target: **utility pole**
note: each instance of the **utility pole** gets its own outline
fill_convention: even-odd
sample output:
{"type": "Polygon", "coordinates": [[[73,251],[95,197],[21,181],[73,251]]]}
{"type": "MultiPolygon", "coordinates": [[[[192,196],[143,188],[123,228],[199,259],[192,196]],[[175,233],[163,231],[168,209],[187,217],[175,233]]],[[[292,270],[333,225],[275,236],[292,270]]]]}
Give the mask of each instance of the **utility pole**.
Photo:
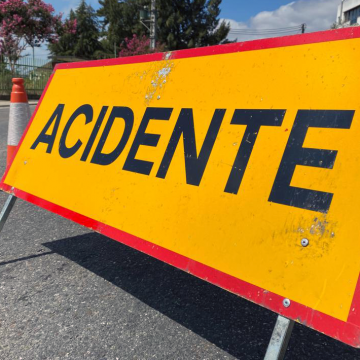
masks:
{"type": "Polygon", "coordinates": [[[340,15],[338,21],[338,25],[341,26],[343,22],[343,10],[344,0],[342,0],[341,5],[340,11],[340,15]]]}
{"type": "Polygon", "coordinates": [[[301,33],[304,34],[305,33],[306,25],[304,22],[301,26],[301,33]]]}
{"type": "Polygon", "coordinates": [[[151,0],[150,20],[150,49],[154,50],[156,46],[156,0],[151,0]]]}

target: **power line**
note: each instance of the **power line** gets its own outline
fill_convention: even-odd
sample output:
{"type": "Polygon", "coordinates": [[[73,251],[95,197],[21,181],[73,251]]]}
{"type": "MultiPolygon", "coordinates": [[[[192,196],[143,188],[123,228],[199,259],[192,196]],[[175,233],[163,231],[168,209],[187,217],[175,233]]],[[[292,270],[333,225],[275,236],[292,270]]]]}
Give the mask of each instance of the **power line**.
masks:
{"type": "Polygon", "coordinates": [[[277,31],[288,30],[299,29],[303,26],[302,25],[298,25],[298,26],[289,27],[268,29],[253,29],[249,28],[241,29],[234,29],[230,31],[252,31],[265,32],[272,31],[270,32],[277,31]]]}
{"type": "Polygon", "coordinates": [[[238,29],[232,29],[232,31],[261,31],[259,32],[275,31],[288,30],[301,28],[304,25],[302,24],[298,25],[289,27],[275,28],[265,29],[261,28],[255,29],[248,28],[238,29]]]}
{"type": "Polygon", "coordinates": [[[306,28],[306,24],[303,24],[296,26],[279,28],[275,29],[231,29],[228,34],[239,35],[266,35],[283,34],[287,33],[300,32],[304,33],[306,28]]]}
{"type": "Polygon", "coordinates": [[[300,32],[301,30],[301,28],[294,30],[281,31],[267,32],[231,32],[231,31],[228,33],[232,34],[249,35],[266,35],[286,33],[300,32]]]}
{"type": "Polygon", "coordinates": [[[281,33],[292,32],[296,32],[301,30],[301,28],[296,28],[298,29],[280,30],[268,31],[264,32],[260,31],[230,31],[230,33],[239,34],[264,34],[281,33]]]}

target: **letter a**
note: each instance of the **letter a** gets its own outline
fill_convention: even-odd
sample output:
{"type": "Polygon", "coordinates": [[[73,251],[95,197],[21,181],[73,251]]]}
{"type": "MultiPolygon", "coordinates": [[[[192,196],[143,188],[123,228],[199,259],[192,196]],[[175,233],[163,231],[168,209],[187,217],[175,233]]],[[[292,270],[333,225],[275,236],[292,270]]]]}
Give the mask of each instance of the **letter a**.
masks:
{"type": "Polygon", "coordinates": [[[59,126],[64,107],[66,105],[62,104],[59,104],[38,137],[30,148],[34,150],[37,147],[39,143],[43,143],[48,144],[47,148],[46,153],[51,153],[54,143],[59,126]],[[46,134],[46,133],[54,121],[55,121],[54,127],[51,134],[46,134]]]}

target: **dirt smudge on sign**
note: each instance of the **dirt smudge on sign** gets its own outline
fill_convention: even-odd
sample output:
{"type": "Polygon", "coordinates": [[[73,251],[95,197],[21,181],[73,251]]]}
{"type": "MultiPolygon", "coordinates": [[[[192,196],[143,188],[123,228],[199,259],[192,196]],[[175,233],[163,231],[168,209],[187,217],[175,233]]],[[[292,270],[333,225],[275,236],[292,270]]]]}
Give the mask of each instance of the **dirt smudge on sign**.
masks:
{"type": "Polygon", "coordinates": [[[322,257],[330,252],[336,233],[335,231],[336,227],[336,223],[328,221],[326,214],[322,214],[313,218],[312,222],[305,224],[300,223],[296,231],[300,236],[298,246],[307,252],[307,258],[318,258],[322,257]],[[305,249],[301,244],[301,239],[305,238],[309,240],[309,249],[305,250],[305,249]],[[307,250],[311,249],[311,251],[307,250]]]}

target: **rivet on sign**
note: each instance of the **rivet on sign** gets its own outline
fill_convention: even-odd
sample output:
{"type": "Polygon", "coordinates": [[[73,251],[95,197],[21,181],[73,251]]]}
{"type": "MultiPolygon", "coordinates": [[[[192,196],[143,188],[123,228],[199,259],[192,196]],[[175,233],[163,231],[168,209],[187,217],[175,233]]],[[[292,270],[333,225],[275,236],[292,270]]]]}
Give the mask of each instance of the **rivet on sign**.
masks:
{"type": "Polygon", "coordinates": [[[309,244],[309,240],[305,238],[304,237],[301,241],[301,245],[304,247],[307,247],[309,244]]]}
{"type": "Polygon", "coordinates": [[[291,302],[290,301],[290,300],[286,298],[286,299],[283,300],[283,306],[287,308],[288,307],[289,307],[291,302]]]}

